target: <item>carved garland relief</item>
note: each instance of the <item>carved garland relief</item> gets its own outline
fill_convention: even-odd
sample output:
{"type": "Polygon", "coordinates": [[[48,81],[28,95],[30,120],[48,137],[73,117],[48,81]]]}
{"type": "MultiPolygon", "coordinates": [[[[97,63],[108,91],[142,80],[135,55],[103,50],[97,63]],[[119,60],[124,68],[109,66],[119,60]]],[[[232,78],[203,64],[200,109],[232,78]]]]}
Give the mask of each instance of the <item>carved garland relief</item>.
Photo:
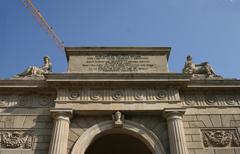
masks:
{"type": "Polygon", "coordinates": [[[1,148],[12,149],[20,148],[21,149],[32,149],[33,145],[33,136],[31,132],[15,131],[4,131],[2,132],[1,133],[1,148]]]}
{"type": "Polygon", "coordinates": [[[236,106],[240,105],[240,98],[236,95],[211,95],[213,96],[207,95],[187,95],[183,97],[184,101],[184,106],[231,106],[236,106]]]}
{"type": "Polygon", "coordinates": [[[130,102],[132,101],[137,102],[154,101],[152,102],[161,101],[180,101],[180,99],[178,91],[174,89],[170,89],[162,90],[164,89],[144,88],[132,88],[112,89],[101,89],[93,88],[95,89],[87,88],[84,88],[80,89],[71,89],[67,90],[63,89],[58,92],[57,102],[58,101],[72,101],[85,102],[92,101],[94,102],[99,101],[103,102],[126,101],[130,102]]]}
{"type": "Polygon", "coordinates": [[[205,147],[240,147],[240,138],[239,134],[236,129],[203,129],[201,130],[203,139],[203,143],[205,147]]]}

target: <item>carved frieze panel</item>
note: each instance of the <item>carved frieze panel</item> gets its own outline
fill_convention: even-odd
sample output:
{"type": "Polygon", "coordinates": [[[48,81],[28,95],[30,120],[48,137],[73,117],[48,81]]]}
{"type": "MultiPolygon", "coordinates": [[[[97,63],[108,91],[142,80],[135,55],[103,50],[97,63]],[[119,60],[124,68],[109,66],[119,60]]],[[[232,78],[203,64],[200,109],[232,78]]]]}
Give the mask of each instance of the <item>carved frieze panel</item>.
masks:
{"type": "Polygon", "coordinates": [[[236,95],[200,95],[195,95],[191,94],[193,95],[184,95],[183,98],[183,105],[187,107],[207,106],[239,106],[240,104],[240,97],[236,95]]]}
{"type": "Polygon", "coordinates": [[[51,96],[39,95],[0,95],[0,107],[49,107],[53,106],[54,99],[55,98],[51,96]]]}
{"type": "Polygon", "coordinates": [[[202,133],[203,143],[205,147],[240,147],[240,140],[239,131],[238,133],[237,129],[202,129],[201,131],[202,133]]]}
{"type": "Polygon", "coordinates": [[[8,149],[32,149],[33,145],[33,139],[34,141],[33,132],[29,131],[11,130],[5,130],[0,132],[1,137],[0,138],[1,148],[8,149]]]}
{"type": "Polygon", "coordinates": [[[79,89],[60,89],[58,92],[57,101],[88,102],[105,102],[109,103],[114,102],[129,102],[127,103],[136,102],[150,102],[173,101],[180,101],[178,90],[173,89],[169,89],[147,88],[110,88],[106,89],[98,88],[81,88],[79,89]]]}

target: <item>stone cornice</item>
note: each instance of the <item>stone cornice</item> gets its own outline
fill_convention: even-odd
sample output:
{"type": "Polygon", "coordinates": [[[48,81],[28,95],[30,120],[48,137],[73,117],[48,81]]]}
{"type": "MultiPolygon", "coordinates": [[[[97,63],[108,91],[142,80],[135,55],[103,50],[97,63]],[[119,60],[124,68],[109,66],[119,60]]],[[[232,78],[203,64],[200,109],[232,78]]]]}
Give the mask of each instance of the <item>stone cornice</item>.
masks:
{"type": "Polygon", "coordinates": [[[30,92],[31,93],[52,93],[52,94],[56,93],[56,88],[54,87],[50,87],[46,81],[44,80],[14,80],[10,79],[8,80],[0,80],[0,94],[25,94],[30,92]]]}
{"type": "Polygon", "coordinates": [[[172,86],[186,86],[189,81],[189,75],[187,75],[176,73],[156,73],[146,74],[142,73],[134,74],[128,74],[120,73],[122,74],[114,73],[64,73],[56,73],[52,74],[49,74],[45,75],[46,79],[46,80],[49,84],[52,83],[56,83],[54,84],[61,83],[74,83],[75,85],[83,83],[85,84],[89,84],[93,83],[93,85],[106,83],[109,84],[120,84],[118,83],[125,84],[143,84],[156,85],[158,84],[172,86]]]}
{"type": "Polygon", "coordinates": [[[0,80],[0,89],[3,88],[42,88],[47,87],[45,80],[15,80],[10,79],[6,80],[0,80]]]}
{"type": "Polygon", "coordinates": [[[178,87],[184,90],[207,90],[211,89],[213,90],[240,89],[240,80],[236,79],[218,79],[192,80],[189,75],[180,73],[158,73],[144,74],[145,73],[132,74],[105,73],[98,74],[96,73],[81,73],[83,74],[75,73],[52,73],[45,75],[45,79],[41,80],[20,80],[12,79],[0,80],[0,90],[7,89],[17,89],[21,88],[28,89],[35,89],[54,88],[56,84],[58,85],[65,86],[70,85],[68,86],[77,85],[75,86],[84,85],[82,86],[91,85],[95,86],[100,85],[98,86],[105,85],[103,86],[115,84],[126,86],[124,85],[141,85],[146,86],[144,85],[154,86],[152,85],[159,86],[167,86],[178,87]]]}
{"type": "Polygon", "coordinates": [[[218,90],[223,89],[240,89],[240,80],[236,79],[207,79],[205,80],[190,80],[190,82],[189,82],[187,87],[186,88],[190,90],[193,89],[199,89],[197,90],[204,89],[208,90],[210,89],[214,89],[218,90]]]}
{"type": "Polygon", "coordinates": [[[152,54],[167,54],[167,58],[169,58],[171,48],[169,47],[65,47],[65,50],[67,58],[68,60],[70,53],[71,55],[76,54],[80,53],[79,52],[88,54],[96,54],[101,52],[101,53],[105,52],[106,53],[110,52],[113,53],[120,53],[118,52],[125,53],[137,53],[141,52],[142,55],[151,53],[152,54]]]}

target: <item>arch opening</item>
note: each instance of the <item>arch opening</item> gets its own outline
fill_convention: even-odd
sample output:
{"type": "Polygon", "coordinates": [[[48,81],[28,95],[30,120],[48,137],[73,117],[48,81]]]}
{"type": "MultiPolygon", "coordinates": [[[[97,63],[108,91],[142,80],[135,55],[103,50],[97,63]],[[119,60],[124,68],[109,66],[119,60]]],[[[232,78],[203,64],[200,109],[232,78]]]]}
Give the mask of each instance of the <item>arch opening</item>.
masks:
{"type": "Polygon", "coordinates": [[[102,135],[102,136],[95,139],[86,150],[85,154],[114,154],[135,154],[133,153],[140,154],[152,154],[151,150],[140,140],[136,138],[133,136],[126,134],[105,134],[107,135],[102,135]]]}
{"type": "MultiPolygon", "coordinates": [[[[95,144],[100,139],[104,140],[109,143],[111,141],[116,140],[116,138],[121,137],[123,138],[121,142],[116,144],[117,145],[122,144],[122,141],[127,142],[129,138],[138,142],[137,145],[142,146],[146,150],[152,154],[166,154],[166,153],[161,143],[155,134],[153,134],[150,130],[146,128],[142,125],[132,121],[126,120],[125,120],[122,128],[114,128],[113,125],[112,121],[107,121],[99,123],[91,127],[84,132],[78,139],[74,145],[71,154],[88,154],[88,149],[91,149],[91,146],[95,144]],[[118,136],[120,134],[125,135],[123,136],[118,136]],[[110,135],[111,136],[106,136],[106,135],[110,135]]],[[[110,143],[109,145],[105,145],[105,147],[113,146],[110,143]]],[[[127,152],[123,152],[120,154],[125,153],[123,154],[128,154],[127,152]]],[[[128,143],[132,143],[133,145],[132,141],[128,143]]],[[[106,152],[103,153],[107,154],[106,152]]],[[[141,153],[136,152],[139,154],[141,153]]],[[[98,153],[93,153],[96,154],[98,153]]]]}

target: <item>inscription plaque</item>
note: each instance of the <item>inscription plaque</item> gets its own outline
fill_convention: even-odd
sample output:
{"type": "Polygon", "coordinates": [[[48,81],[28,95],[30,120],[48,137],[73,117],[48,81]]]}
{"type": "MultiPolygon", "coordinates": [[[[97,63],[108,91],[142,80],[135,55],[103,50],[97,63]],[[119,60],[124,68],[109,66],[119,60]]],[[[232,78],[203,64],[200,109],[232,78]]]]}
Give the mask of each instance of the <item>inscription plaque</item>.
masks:
{"type": "Polygon", "coordinates": [[[149,48],[144,49],[140,48],[108,48],[103,48],[105,49],[99,48],[67,48],[66,50],[68,58],[69,65],[68,72],[94,73],[163,73],[168,72],[167,61],[168,49],[162,48],[149,48]]]}
{"type": "Polygon", "coordinates": [[[149,56],[133,55],[93,55],[91,56],[86,56],[81,58],[82,62],[82,66],[81,64],[82,70],[89,72],[128,72],[157,71],[157,64],[153,62],[154,57],[149,56]]]}
{"type": "Polygon", "coordinates": [[[81,70],[81,72],[93,72],[102,73],[100,72],[115,73],[117,72],[122,73],[138,73],[151,72],[155,73],[156,72],[160,72],[161,64],[160,59],[161,61],[161,58],[156,56],[140,55],[88,55],[86,56],[79,56],[80,63],[78,70],[81,70]]]}

